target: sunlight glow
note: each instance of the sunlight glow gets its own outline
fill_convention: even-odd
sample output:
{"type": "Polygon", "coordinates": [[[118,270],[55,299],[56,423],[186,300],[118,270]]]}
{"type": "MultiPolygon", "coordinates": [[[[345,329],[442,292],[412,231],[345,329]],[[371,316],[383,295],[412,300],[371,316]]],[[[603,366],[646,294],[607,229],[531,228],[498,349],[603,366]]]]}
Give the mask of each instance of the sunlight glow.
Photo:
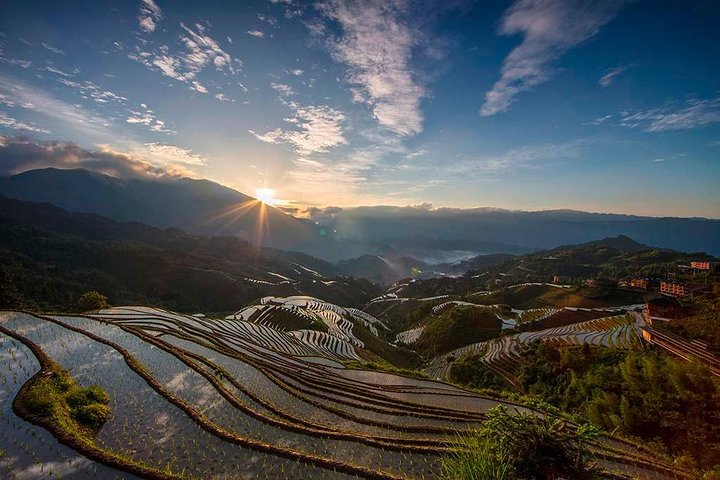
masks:
{"type": "Polygon", "coordinates": [[[272,206],[276,204],[277,200],[275,197],[275,190],[268,188],[256,188],[255,191],[255,197],[262,202],[268,205],[272,206]]]}

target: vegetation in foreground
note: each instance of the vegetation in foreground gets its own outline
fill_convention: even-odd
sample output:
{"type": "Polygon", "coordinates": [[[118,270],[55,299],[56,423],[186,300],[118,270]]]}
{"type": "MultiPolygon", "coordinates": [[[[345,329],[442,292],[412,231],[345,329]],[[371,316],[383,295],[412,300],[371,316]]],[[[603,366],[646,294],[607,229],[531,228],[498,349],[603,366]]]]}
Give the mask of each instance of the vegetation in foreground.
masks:
{"type": "Polygon", "coordinates": [[[481,429],[473,433],[460,437],[459,442],[460,447],[451,455],[444,457],[442,463],[442,478],[449,480],[548,480],[562,478],[581,480],[599,478],[599,470],[593,461],[593,457],[589,444],[598,434],[597,429],[587,424],[576,429],[569,428],[565,421],[553,417],[514,412],[510,413],[503,407],[496,407],[488,412],[488,416],[481,429]]]}
{"type": "Polygon", "coordinates": [[[109,396],[107,392],[98,386],[81,387],[77,385],[67,372],[59,367],[54,366],[51,370],[37,377],[18,398],[27,412],[33,415],[46,418],[66,430],[86,438],[92,438],[110,417],[109,396]]]}

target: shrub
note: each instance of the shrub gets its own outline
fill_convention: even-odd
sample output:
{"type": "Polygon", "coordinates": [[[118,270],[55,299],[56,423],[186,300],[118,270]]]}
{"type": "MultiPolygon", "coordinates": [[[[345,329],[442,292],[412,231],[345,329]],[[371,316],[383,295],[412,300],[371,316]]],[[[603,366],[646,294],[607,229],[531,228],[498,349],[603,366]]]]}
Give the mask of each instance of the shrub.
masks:
{"type": "Polygon", "coordinates": [[[103,425],[109,418],[110,414],[110,408],[106,405],[95,403],[84,405],[73,409],[71,415],[79,424],[93,429],[97,429],[103,425]]]}
{"type": "Polygon", "coordinates": [[[95,291],[87,291],[76,301],[75,310],[78,312],[84,312],[106,308],[109,306],[107,299],[107,297],[95,291]]]}
{"type": "Polygon", "coordinates": [[[455,454],[443,458],[441,464],[441,478],[449,480],[509,480],[513,478],[513,469],[508,452],[488,438],[483,436],[479,431],[474,434],[460,437],[458,450],[455,454]]]}
{"type": "Polygon", "coordinates": [[[592,460],[589,443],[597,434],[597,430],[592,426],[571,427],[561,419],[522,412],[509,412],[503,407],[496,407],[488,412],[488,416],[481,430],[461,439],[456,452],[442,460],[443,478],[459,480],[501,480],[505,479],[530,480],[551,480],[562,478],[581,480],[595,478],[598,472],[592,460]]]}

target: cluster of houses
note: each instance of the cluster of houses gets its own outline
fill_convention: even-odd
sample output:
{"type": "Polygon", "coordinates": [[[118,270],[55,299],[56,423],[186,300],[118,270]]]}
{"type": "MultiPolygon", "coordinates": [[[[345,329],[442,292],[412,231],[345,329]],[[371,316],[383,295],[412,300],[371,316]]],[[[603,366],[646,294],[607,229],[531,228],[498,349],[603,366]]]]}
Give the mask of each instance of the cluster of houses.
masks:
{"type": "MultiPolygon", "coordinates": [[[[667,280],[662,280],[638,277],[618,282],[618,286],[643,291],[658,291],[663,295],[675,297],[683,297],[692,296],[693,292],[703,286],[695,284],[677,281],[677,275],[673,274],[669,274],[667,280]]],[[[691,270],[695,272],[702,271],[710,272],[716,268],[720,263],[708,261],[693,261],[688,265],[680,265],[679,268],[684,271],[691,270]]]]}

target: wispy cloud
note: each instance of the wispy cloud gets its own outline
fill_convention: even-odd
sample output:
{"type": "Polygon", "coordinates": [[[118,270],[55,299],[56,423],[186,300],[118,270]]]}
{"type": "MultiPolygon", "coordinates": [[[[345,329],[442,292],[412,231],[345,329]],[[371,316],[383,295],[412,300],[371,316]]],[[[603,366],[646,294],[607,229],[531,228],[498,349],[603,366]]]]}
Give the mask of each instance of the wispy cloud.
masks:
{"type": "Polygon", "coordinates": [[[168,166],[181,164],[185,165],[200,166],[206,165],[206,160],[200,156],[187,149],[173,145],[158,143],[146,143],[132,151],[136,156],[143,157],[151,160],[158,165],[168,166]]]}
{"type": "Polygon", "coordinates": [[[620,112],[620,125],[630,128],[639,128],[649,132],[661,132],[675,130],[688,130],[720,122],[720,97],[706,99],[690,99],[683,104],[671,103],[659,108],[634,112],[620,112]]]}
{"type": "Polygon", "coordinates": [[[423,117],[420,106],[421,99],[426,93],[425,88],[415,79],[410,65],[413,47],[417,45],[416,32],[407,25],[407,3],[380,0],[364,1],[352,0],[348,1],[332,0],[318,6],[325,16],[337,22],[342,29],[342,36],[329,39],[331,50],[335,58],[348,66],[348,81],[356,87],[354,100],[369,104],[379,124],[398,134],[405,136],[415,135],[422,130],[423,117]]]}
{"type": "Polygon", "coordinates": [[[6,98],[24,108],[33,110],[65,125],[70,125],[85,132],[95,134],[107,134],[110,120],[90,112],[79,106],[69,104],[54,97],[43,90],[29,85],[15,78],[0,75],[0,93],[6,98]]]}
{"type": "Polygon", "coordinates": [[[162,12],[159,6],[155,2],[154,0],[141,0],[139,14],[137,18],[139,23],[140,28],[149,33],[151,33],[155,30],[157,25],[162,19],[162,12]]]}
{"type": "Polygon", "coordinates": [[[189,89],[202,93],[207,93],[208,89],[198,79],[199,74],[209,68],[227,75],[235,75],[242,66],[242,62],[228,54],[213,37],[208,34],[208,27],[200,23],[190,26],[181,23],[180,43],[184,46],[181,51],[173,52],[167,45],[163,45],[156,49],[148,51],[145,48],[146,42],[136,47],[136,52],[128,54],[128,58],[140,62],[150,69],[161,73],[166,76],[187,84],[189,89]]]}
{"type": "Polygon", "coordinates": [[[504,13],[499,32],[504,35],[523,35],[523,42],[511,51],[504,61],[501,71],[501,77],[485,96],[485,101],[480,110],[481,116],[491,116],[508,110],[518,94],[534,87],[548,80],[553,75],[553,63],[568,50],[579,45],[597,33],[601,27],[612,19],[626,2],[622,0],[516,0],[514,4],[504,13]]]}
{"type": "Polygon", "coordinates": [[[98,103],[118,102],[123,103],[127,101],[127,98],[116,94],[110,91],[103,89],[96,84],[90,81],[83,81],[81,82],[69,80],[65,78],[59,78],[58,82],[75,89],[80,93],[81,98],[86,99],[91,99],[98,103]]]}
{"type": "Polygon", "coordinates": [[[151,131],[156,132],[170,134],[175,134],[177,133],[166,126],[165,122],[157,118],[153,110],[149,109],[146,104],[141,104],[142,111],[131,110],[129,115],[126,120],[126,123],[142,125],[149,127],[151,131]]]}
{"type": "Polygon", "coordinates": [[[50,133],[49,131],[36,125],[32,123],[18,120],[10,116],[4,112],[0,111],[0,127],[3,127],[15,130],[22,130],[35,133],[50,133]]]}
{"type": "Polygon", "coordinates": [[[296,93],[292,87],[288,85],[284,84],[274,83],[275,82],[271,83],[271,87],[276,91],[282,96],[288,96],[295,95],[296,93]]]}
{"type": "Polygon", "coordinates": [[[258,38],[264,38],[265,35],[264,32],[263,32],[259,30],[250,30],[246,32],[249,35],[258,38]]]}
{"type": "Polygon", "coordinates": [[[50,44],[46,43],[42,42],[44,43],[41,43],[41,46],[50,51],[53,53],[60,55],[65,55],[64,51],[50,44]]]}
{"type": "Polygon", "coordinates": [[[616,78],[625,71],[629,67],[625,66],[618,66],[607,71],[597,82],[604,88],[610,86],[616,78]]]}
{"type": "MultiPolygon", "coordinates": [[[[10,175],[33,169],[50,167],[65,168],[84,168],[119,177],[145,177],[190,176],[194,175],[192,170],[172,159],[164,159],[168,154],[181,155],[188,152],[181,149],[177,151],[165,150],[152,144],[145,145],[136,153],[126,153],[117,151],[106,145],[101,145],[94,149],[83,148],[74,143],[57,141],[37,142],[21,137],[5,137],[0,144],[0,175],[10,175]]],[[[186,162],[190,165],[198,165],[198,163],[186,162]]]]}
{"type": "Polygon", "coordinates": [[[291,101],[288,105],[293,112],[293,116],[285,120],[295,126],[295,130],[285,130],[278,128],[263,134],[250,130],[251,134],[259,140],[269,143],[287,143],[292,145],[299,154],[304,156],[319,153],[323,153],[336,146],[346,143],[342,126],[345,116],[342,112],[327,106],[304,106],[291,101]]]}

